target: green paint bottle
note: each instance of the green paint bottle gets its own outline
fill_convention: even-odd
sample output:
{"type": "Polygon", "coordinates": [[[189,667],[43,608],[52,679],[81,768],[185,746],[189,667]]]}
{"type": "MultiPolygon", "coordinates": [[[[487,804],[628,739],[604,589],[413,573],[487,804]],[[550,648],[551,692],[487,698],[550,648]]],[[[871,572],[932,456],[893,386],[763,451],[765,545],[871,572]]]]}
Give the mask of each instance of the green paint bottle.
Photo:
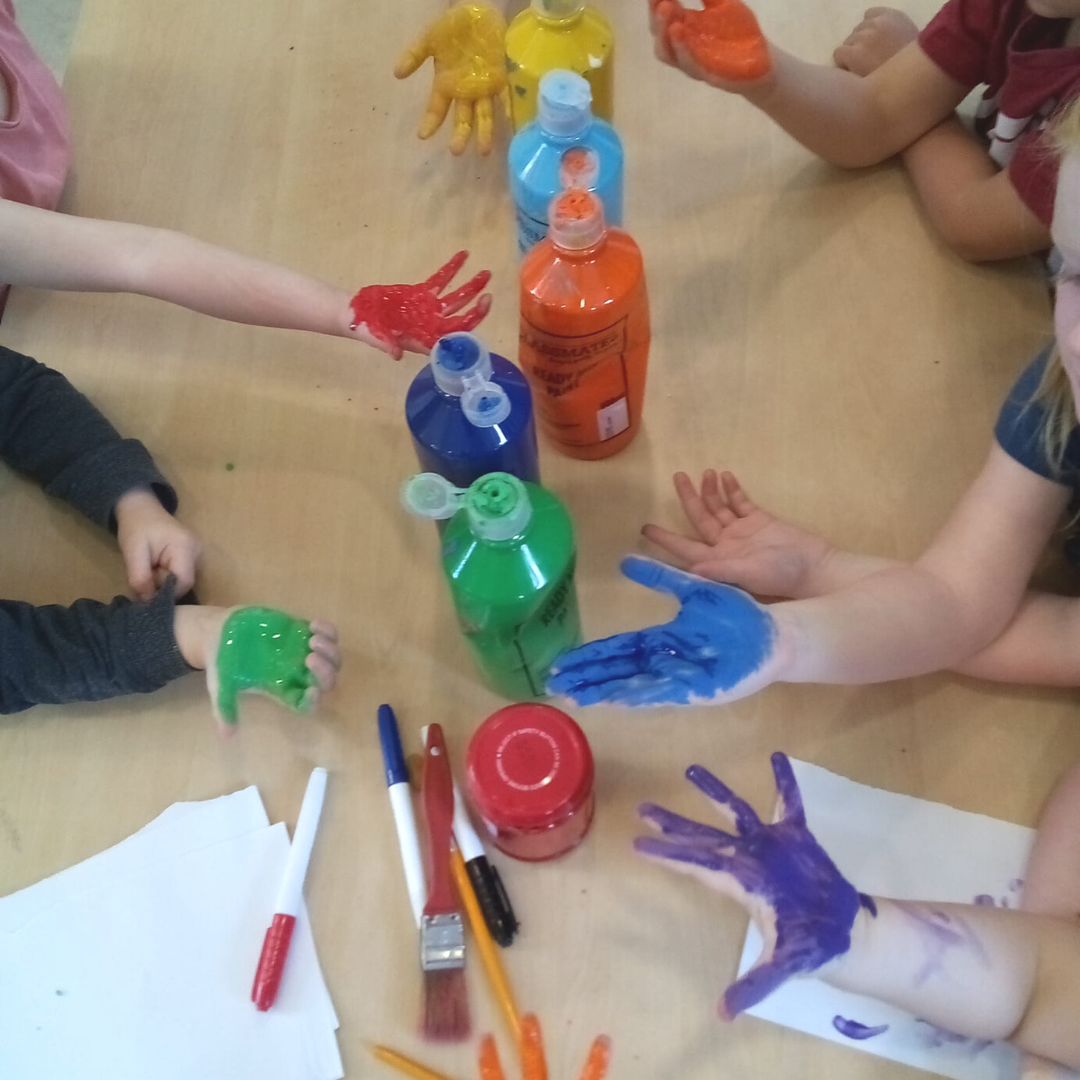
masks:
{"type": "Polygon", "coordinates": [[[503,473],[488,473],[465,490],[456,488],[440,476],[429,473],[411,478],[402,489],[405,507],[420,516],[451,519],[442,537],[442,562],[460,624],[484,680],[497,692],[515,701],[543,697],[549,670],[556,658],[580,642],[580,624],[574,578],[576,553],[570,517],[561,502],[544,488],[503,473]]]}

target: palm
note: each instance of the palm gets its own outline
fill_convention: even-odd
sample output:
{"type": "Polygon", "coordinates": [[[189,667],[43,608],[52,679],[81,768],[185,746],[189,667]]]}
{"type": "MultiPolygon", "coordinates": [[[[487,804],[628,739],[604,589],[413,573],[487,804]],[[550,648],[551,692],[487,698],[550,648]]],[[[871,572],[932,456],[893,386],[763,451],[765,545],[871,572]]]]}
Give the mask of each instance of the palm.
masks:
{"type": "Polygon", "coordinates": [[[680,611],[670,622],[597,641],[572,650],[558,660],[547,689],[580,705],[604,703],[634,706],[707,703],[733,700],[771,683],[777,665],[775,624],[769,612],[745,593],[729,586],[714,584],[646,558],[628,557],[622,564],[623,573],[634,582],[671,594],[680,602],[680,611]]]}
{"type": "Polygon", "coordinates": [[[730,1018],[758,1003],[790,977],[815,971],[850,948],[852,927],[861,905],[873,911],[873,901],[859,894],[842,875],[808,829],[800,793],[789,760],[779,752],[771,758],[782,810],[778,823],[764,824],[752,808],[703,766],[690,766],[686,777],[707,796],[735,830],[734,834],[689,819],[648,802],[638,810],[643,821],[661,833],[661,837],[642,837],[635,841],[635,850],[674,869],[699,877],[711,886],[742,903],[761,930],[766,944],[754,968],[726,990],[721,1009],[730,1018]]]}

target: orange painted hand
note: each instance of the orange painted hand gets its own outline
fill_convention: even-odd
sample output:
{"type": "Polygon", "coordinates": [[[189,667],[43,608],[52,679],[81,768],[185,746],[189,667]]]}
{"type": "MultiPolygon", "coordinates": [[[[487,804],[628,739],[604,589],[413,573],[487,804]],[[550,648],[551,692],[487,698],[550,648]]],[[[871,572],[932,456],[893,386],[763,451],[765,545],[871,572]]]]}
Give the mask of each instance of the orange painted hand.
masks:
{"type": "MultiPolygon", "coordinates": [[[[522,1080],[549,1080],[539,1023],[535,1015],[529,1014],[522,1018],[520,1054],[522,1065],[522,1080]]],[[[579,1080],[603,1080],[606,1075],[611,1054],[611,1042],[607,1036],[599,1036],[594,1041],[579,1080]]],[[[480,1080],[506,1080],[493,1038],[488,1034],[482,1040],[480,1050],[480,1080]]]]}
{"type": "Polygon", "coordinates": [[[505,58],[506,23],[501,14],[486,4],[469,3],[452,7],[430,25],[416,42],[400,56],[394,74],[400,80],[414,73],[431,57],[434,61],[434,76],[426,113],[418,130],[420,139],[427,139],[439,129],[453,104],[455,112],[450,148],[455,155],[461,154],[467,145],[475,123],[478,150],[483,155],[490,153],[493,144],[494,100],[499,97],[507,117],[511,113],[505,58]]]}
{"type": "Polygon", "coordinates": [[[771,62],[768,45],[751,10],[739,0],[703,0],[703,10],[684,8],[678,0],[649,0],[652,30],[657,56],[665,62],[679,68],[692,77],[726,89],[761,80],[771,72],[771,62]]]}

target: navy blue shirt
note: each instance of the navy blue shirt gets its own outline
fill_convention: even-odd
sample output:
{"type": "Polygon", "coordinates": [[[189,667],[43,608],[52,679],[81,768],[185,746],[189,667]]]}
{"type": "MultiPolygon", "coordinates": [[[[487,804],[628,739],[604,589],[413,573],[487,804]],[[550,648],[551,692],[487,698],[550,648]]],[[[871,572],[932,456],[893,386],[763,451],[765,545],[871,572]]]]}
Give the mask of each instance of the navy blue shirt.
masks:
{"type": "Polygon", "coordinates": [[[1001,410],[995,429],[995,437],[1002,449],[1019,463],[1041,476],[1071,488],[1074,504],[1080,491],[1080,427],[1074,428],[1068,440],[1061,469],[1055,468],[1047,456],[1043,444],[1042,434],[1046,421],[1047,410],[1044,403],[1034,400],[1036,392],[1053,351],[1052,346],[1038,355],[1023,372],[1012,388],[1001,410]]]}

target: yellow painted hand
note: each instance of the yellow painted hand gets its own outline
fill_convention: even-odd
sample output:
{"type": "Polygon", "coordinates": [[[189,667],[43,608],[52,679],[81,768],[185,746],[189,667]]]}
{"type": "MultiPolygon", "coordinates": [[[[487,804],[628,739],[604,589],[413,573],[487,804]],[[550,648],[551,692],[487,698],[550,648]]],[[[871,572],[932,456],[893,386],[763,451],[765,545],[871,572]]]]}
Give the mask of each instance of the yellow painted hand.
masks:
{"type": "MultiPolygon", "coordinates": [[[[539,1024],[535,1015],[529,1014],[522,1018],[522,1030],[519,1051],[522,1063],[522,1080],[549,1080],[539,1024]]],[[[611,1041],[605,1036],[599,1036],[593,1043],[579,1080],[605,1080],[611,1054],[611,1041]]],[[[481,1041],[480,1060],[480,1080],[506,1080],[494,1041],[489,1034],[481,1041]]]]}
{"type": "Polygon", "coordinates": [[[451,8],[431,24],[414,44],[401,55],[395,68],[395,76],[400,79],[410,76],[431,57],[434,61],[434,76],[426,113],[417,132],[421,139],[427,139],[439,129],[453,104],[455,111],[450,147],[452,154],[461,154],[467,145],[475,123],[478,150],[483,156],[491,152],[493,140],[495,98],[500,98],[506,115],[511,111],[505,60],[506,23],[499,12],[487,4],[465,3],[451,8]]]}

